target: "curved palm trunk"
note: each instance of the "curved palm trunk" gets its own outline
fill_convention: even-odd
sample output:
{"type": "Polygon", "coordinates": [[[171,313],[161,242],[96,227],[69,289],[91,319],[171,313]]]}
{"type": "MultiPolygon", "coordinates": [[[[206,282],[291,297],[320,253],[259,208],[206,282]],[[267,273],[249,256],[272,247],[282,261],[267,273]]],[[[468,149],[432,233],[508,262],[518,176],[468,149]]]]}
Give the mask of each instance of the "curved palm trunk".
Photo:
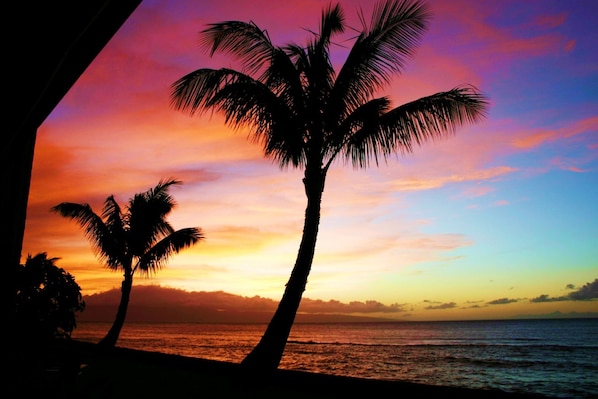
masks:
{"type": "Polygon", "coordinates": [[[280,362],[299,306],[306,286],[314,255],[320,219],[321,203],[324,185],[325,176],[323,171],[319,171],[310,178],[306,176],[303,180],[307,198],[303,234],[296,261],[282,298],[275,313],[259,343],[246,357],[240,364],[254,371],[272,371],[277,369],[280,362]]]}
{"type": "Polygon", "coordinates": [[[115,346],[125,321],[133,283],[133,273],[128,271],[124,274],[124,279],[121,285],[121,298],[114,322],[107,334],[98,344],[105,347],[113,347],[115,346]]]}

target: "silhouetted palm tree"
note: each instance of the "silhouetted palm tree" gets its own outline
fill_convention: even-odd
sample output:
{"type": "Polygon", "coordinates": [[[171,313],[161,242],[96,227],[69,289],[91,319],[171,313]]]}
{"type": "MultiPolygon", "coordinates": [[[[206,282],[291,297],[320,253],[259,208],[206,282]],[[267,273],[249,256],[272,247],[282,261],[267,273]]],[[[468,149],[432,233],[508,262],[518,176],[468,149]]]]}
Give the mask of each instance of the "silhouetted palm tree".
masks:
{"type": "Polygon", "coordinates": [[[484,117],[487,100],[476,88],[464,85],[392,108],[388,97],[375,97],[376,93],[403,69],[425,29],[429,13],[423,1],[391,0],[375,5],[369,27],[365,22],[344,63],[337,72],[332,66],[329,51],[333,36],[346,30],[344,16],[340,5],[330,6],[323,11],[319,33],[313,33],[305,47],[294,44],[278,47],[273,45],[267,33],[251,22],[227,21],[212,24],[201,32],[201,44],[210,50],[210,56],[219,51],[237,56],[244,68],[240,71],[229,69],[199,69],[184,76],[172,84],[171,101],[174,108],[194,114],[210,109],[223,112],[226,123],[236,128],[249,126],[252,140],[263,145],[265,155],[277,161],[282,169],[289,166],[304,169],[303,183],[307,200],[302,238],[295,264],[278,307],[261,340],[241,364],[261,370],[272,370],[278,367],[304,291],[313,260],[320,218],[321,200],[327,173],[333,161],[340,158],[361,169],[397,153],[411,153],[414,147],[432,139],[450,135],[462,124],[476,122],[484,117]]]}
{"type": "Polygon", "coordinates": [[[204,238],[200,228],[185,228],[175,231],[171,225],[166,221],[166,217],[176,204],[168,191],[171,186],[181,182],[176,180],[162,180],[152,189],[136,195],[129,200],[128,208],[124,214],[112,195],[105,200],[102,215],[97,215],[88,204],[62,203],[52,208],[53,211],[77,221],[85,231],[87,237],[92,243],[97,256],[111,269],[123,271],[124,277],[121,289],[121,298],[114,322],[106,336],[99,343],[109,347],[115,346],[125,320],[135,272],[150,275],[163,267],[170,256],[198,242],[204,238]]]}

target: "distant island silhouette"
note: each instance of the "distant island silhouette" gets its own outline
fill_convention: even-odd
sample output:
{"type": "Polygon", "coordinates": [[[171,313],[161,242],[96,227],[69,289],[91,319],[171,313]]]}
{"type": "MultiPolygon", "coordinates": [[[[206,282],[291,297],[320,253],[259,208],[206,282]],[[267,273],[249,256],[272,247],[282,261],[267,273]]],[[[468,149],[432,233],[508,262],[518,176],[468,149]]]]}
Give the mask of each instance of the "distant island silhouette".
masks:
{"type": "MultiPolygon", "coordinates": [[[[217,323],[268,323],[277,306],[277,301],[259,296],[247,297],[226,293],[222,291],[210,292],[191,292],[179,289],[163,287],[155,285],[138,285],[132,294],[127,315],[127,322],[194,322],[217,323]]],[[[305,299],[300,308],[296,318],[296,322],[363,322],[396,321],[396,314],[404,311],[396,306],[387,306],[375,301],[343,303],[333,300],[327,301],[305,299]],[[395,314],[393,318],[378,317],[382,314],[395,314]],[[376,312],[376,316],[364,316],[364,314],[376,312]]],[[[77,316],[77,321],[109,322],[113,320],[120,296],[120,289],[115,289],[83,297],[86,304],[85,310],[77,316]]]]}
{"type": "MultiPolygon", "coordinates": [[[[221,291],[209,292],[203,291],[193,292],[156,285],[138,285],[133,291],[127,315],[126,322],[156,322],[175,323],[184,322],[197,323],[268,323],[277,306],[277,301],[259,296],[248,297],[231,294],[221,291]]],[[[341,322],[365,322],[412,321],[405,317],[409,313],[399,305],[385,305],[376,301],[342,303],[336,300],[327,301],[304,298],[296,318],[296,323],[341,322]]],[[[85,310],[77,315],[77,320],[83,322],[112,322],[120,299],[120,289],[115,288],[111,290],[83,297],[86,304],[85,310]]],[[[545,318],[598,317],[598,312],[590,314],[574,313],[568,314],[557,312],[543,315],[522,315],[515,318],[545,318]]]]}

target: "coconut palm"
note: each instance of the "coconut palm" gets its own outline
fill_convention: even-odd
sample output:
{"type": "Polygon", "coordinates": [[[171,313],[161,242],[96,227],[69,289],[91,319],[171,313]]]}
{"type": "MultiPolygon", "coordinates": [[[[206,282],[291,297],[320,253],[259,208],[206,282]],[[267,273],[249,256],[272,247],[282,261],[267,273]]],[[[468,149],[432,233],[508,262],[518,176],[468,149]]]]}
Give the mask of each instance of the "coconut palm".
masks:
{"type": "Polygon", "coordinates": [[[88,204],[81,204],[64,202],[52,208],[53,211],[78,222],[93,245],[95,253],[110,269],[123,272],[124,277],[121,287],[121,298],[113,324],[105,337],[99,343],[108,347],[115,346],[125,320],[135,273],[149,276],[162,268],[172,255],[203,240],[204,236],[200,228],[184,228],[176,231],[166,220],[166,216],[170,213],[175,205],[173,198],[168,192],[170,187],[182,182],[172,179],[162,180],[153,188],[143,193],[137,194],[129,200],[127,209],[124,213],[112,195],[105,200],[102,215],[97,215],[88,204]]]}
{"type": "Polygon", "coordinates": [[[389,97],[376,97],[377,92],[402,70],[424,31],[430,15],[423,1],[412,0],[388,0],[374,5],[370,24],[363,23],[362,30],[356,37],[343,65],[337,70],[331,65],[330,50],[333,37],[345,31],[346,25],[341,5],[331,5],[323,10],[319,32],[311,34],[305,47],[295,44],[275,47],[266,32],[251,22],[227,21],[211,24],[200,33],[201,43],[212,55],[217,52],[228,53],[238,58],[243,69],[198,69],[184,76],[171,85],[171,103],[174,108],[195,115],[210,110],[221,112],[225,117],[225,122],[234,128],[249,127],[250,139],[263,145],[265,156],[274,160],[281,168],[294,167],[304,170],[303,183],[307,200],[302,237],[294,266],[279,305],[259,343],[241,363],[260,370],[272,370],[278,367],[304,291],[313,261],[320,219],[321,203],[327,173],[334,160],[343,160],[357,168],[364,168],[397,154],[411,153],[415,146],[434,139],[452,135],[459,126],[481,120],[485,114],[487,99],[474,87],[466,84],[392,108],[389,97]]]}

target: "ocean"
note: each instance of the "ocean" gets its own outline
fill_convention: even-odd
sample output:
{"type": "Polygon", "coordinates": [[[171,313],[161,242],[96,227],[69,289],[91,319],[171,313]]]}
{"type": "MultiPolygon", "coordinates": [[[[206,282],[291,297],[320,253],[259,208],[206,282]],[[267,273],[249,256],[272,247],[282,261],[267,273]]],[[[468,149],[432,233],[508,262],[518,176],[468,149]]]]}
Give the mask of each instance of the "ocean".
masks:
{"type": "MultiPolygon", "coordinates": [[[[426,384],[502,390],[508,392],[540,394],[557,398],[572,398],[581,399],[598,398],[598,318],[587,319],[506,320],[478,321],[340,323],[294,324],[279,368],[353,377],[406,381],[426,384]]],[[[266,328],[266,324],[139,323],[126,323],[116,346],[208,359],[239,363],[258,342],[266,328]]],[[[111,323],[79,322],[71,337],[81,341],[98,342],[109,329],[111,323]]]]}

